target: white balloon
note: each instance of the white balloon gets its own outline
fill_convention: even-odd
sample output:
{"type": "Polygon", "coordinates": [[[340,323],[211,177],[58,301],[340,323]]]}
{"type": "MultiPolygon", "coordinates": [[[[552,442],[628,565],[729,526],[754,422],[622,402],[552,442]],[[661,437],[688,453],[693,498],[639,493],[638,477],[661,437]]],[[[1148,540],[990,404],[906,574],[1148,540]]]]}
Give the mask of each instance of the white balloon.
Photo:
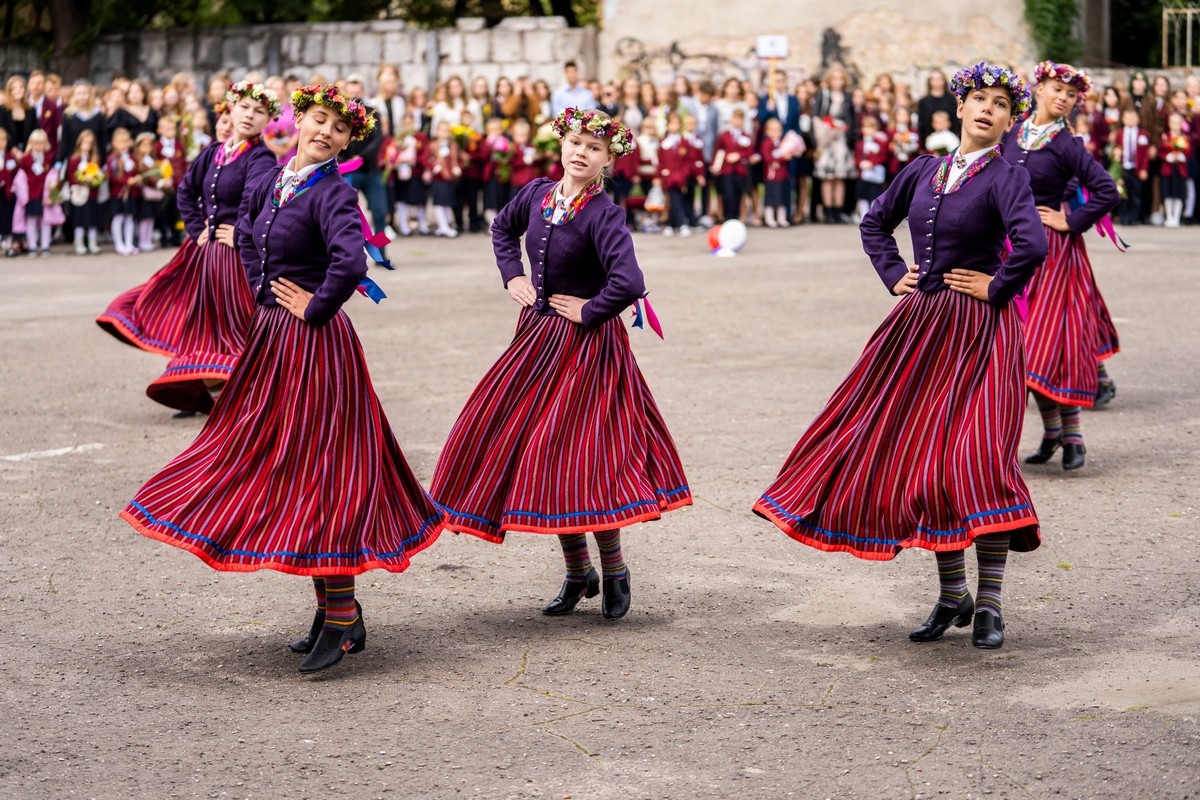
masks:
{"type": "Polygon", "coordinates": [[[728,220],[722,224],[719,231],[718,240],[721,248],[737,252],[745,245],[748,234],[746,226],[739,220],[728,220]]]}

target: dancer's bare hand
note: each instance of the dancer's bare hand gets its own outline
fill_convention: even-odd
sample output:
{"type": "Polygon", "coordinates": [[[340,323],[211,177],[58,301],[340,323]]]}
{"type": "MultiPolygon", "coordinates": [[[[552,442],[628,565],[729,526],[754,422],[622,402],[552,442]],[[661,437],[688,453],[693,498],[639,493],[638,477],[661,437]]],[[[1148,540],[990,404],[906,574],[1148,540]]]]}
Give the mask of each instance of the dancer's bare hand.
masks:
{"type": "Polygon", "coordinates": [[[271,282],[271,290],[277,299],[279,304],[301,320],[306,320],[305,313],[313,294],[285,278],[281,278],[271,282]]]}
{"type": "Polygon", "coordinates": [[[989,301],[989,287],[994,277],[977,271],[961,269],[952,269],[944,278],[944,283],[952,290],[965,294],[982,301],[989,301]]]}
{"type": "Polygon", "coordinates": [[[230,247],[234,247],[234,234],[235,228],[233,224],[222,224],[217,227],[215,234],[215,240],[230,247]]]}
{"type": "Polygon", "coordinates": [[[536,302],[537,296],[529,276],[521,275],[512,279],[508,282],[506,287],[512,299],[523,307],[531,307],[536,302]]]}
{"type": "Polygon", "coordinates": [[[1043,224],[1056,231],[1063,232],[1069,232],[1070,229],[1067,223],[1065,214],[1059,209],[1055,209],[1045,206],[1037,206],[1037,210],[1043,224]]]}
{"type": "Polygon", "coordinates": [[[204,229],[200,235],[196,239],[196,243],[198,247],[205,244],[209,241],[210,235],[209,237],[210,231],[209,226],[206,224],[204,229]]]}
{"type": "Polygon", "coordinates": [[[892,289],[893,293],[897,295],[902,295],[912,293],[916,290],[919,274],[918,276],[919,265],[913,264],[908,267],[908,273],[895,284],[892,289]]]}
{"type": "Polygon", "coordinates": [[[574,323],[582,324],[582,308],[587,301],[584,299],[567,295],[552,295],[549,299],[551,307],[561,316],[574,323]]]}

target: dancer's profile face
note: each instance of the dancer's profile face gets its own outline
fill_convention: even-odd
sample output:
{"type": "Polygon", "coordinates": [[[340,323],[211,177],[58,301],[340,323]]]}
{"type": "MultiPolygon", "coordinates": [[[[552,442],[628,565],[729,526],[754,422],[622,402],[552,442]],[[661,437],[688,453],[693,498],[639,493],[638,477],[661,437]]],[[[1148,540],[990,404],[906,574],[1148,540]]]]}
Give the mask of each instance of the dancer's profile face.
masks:
{"type": "Polygon", "coordinates": [[[296,116],[296,124],[299,132],[298,153],[309,164],[320,163],[336,156],[348,145],[351,134],[351,125],[349,120],[337,112],[319,104],[314,104],[296,116]]]}

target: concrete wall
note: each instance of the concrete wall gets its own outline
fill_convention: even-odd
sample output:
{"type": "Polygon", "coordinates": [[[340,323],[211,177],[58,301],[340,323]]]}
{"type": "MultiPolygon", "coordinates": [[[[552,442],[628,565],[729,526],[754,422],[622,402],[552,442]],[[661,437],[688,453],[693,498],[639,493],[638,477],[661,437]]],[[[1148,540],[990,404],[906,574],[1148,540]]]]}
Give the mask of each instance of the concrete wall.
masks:
{"type": "MultiPolygon", "coordinates": [[[[880,0],[752,0],[748,2],[693,2],[689,0],[601,0],[603,28],[600,38],[600,56],[603,78],[619,76],[630,61],[629,48],[620,47],[622,39],[636,39],[646,51],[662,53],[675,42],[685,55],[708,54],[718,58],[691,57],[683,62],[685,71],[700,73],[715,65],[740,78],[740,70],[759,70],[758,61],[751,55],[758,35],[788,35],[790,56],[784,66],[794,75],[810,74],[820,69],[823,32],[830,27],[841,35],[841,43],[848,51],[847,63],[868,79],[882,72],[890,72],[900,80],[921,81],[928,70],[990,60],[1017,65],[1033,64],[1034,55],[1023,19],[1023,3],[964,3],[957,0],[928,0],[922,3],[880,0]]],[[[670,78],[670,62],[662,55],[648,60],[656,83],[670,78]]]]}
{"type": "Polygon", "coordinates": [[[96,43],[91,60],[91,80],[106,84],[118,73],[163,83],[178,71],[192,71],[202,83],[212,74],[225,68],[237,79],[249,71],[271,74],[297,73],[304,80],[317,71],[332,79],[356,72],[362,73],[371,87],[378,66],[385,62],[399,66],[404,87],[429,86],[456,73],[468,80],[481,75],[493,84],[499,76],[543,78],[556,87],[562,78],[562,64],[571,58],[579,62],[584,75],[592,73],[598,65],[595,28],[568,28],[562,17],[508,18],[492,29],[486,28],[483,19],[460,18],[455,28],[430,30],[414,28],[399,20],[347,23],[286,24],[216,29],[171,29],[108,37],[96,43]]]}

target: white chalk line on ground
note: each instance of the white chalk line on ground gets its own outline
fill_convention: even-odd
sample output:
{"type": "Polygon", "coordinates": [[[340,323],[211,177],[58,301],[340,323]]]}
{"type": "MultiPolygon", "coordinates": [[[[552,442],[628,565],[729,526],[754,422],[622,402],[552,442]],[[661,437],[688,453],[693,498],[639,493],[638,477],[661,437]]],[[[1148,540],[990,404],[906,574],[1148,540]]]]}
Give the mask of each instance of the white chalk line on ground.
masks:
{"type": "Polygon", "coordinates": [[[0,456],[0,461],[9,462],[18,462],[55,457],[98,450],[105,446],[101,443],[88,443],[75,446],[71,446],[47,450],[0,456]]]}

